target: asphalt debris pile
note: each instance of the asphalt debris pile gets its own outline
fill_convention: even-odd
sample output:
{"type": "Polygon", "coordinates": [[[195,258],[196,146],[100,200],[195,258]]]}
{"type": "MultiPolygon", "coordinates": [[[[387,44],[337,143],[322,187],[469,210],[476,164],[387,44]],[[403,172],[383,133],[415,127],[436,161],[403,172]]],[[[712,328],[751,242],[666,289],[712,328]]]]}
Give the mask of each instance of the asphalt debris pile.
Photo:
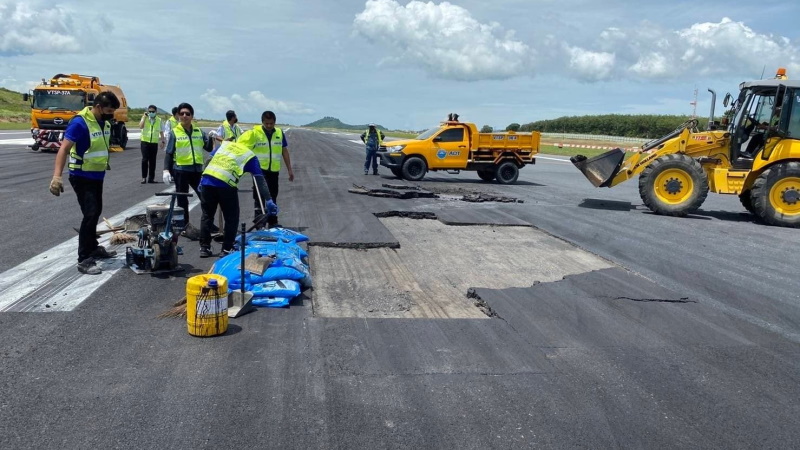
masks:
{"type": "Polygon", "coordinates": [[[417,188],[417,189],[410,188],[405,186],[401,189],[387,188],[367,188],[367,187],[354,184],[352,188],[348,189],[348,192],[356,194],[365,195],[376,197],[404,199],[419,198],[439,198],[435,193],[417,188]]]}
{"type": "Polygon", "coordinates": [[[504,203],[524,203],[524,200],[491,193],[470,191],[463,188],[442,187],[432,187],[429,189],[423,189],[419,186],[399,184],[382,184],[380,188],[371,188],[355,184],[347,191],[351,193],[386,198],[408,199],[417,198],[441,198],[442,195],[447,196],[456,196],[456,198],[450,197],[450,200],[456,200],[473,203],[493,202],[504,203]]]}

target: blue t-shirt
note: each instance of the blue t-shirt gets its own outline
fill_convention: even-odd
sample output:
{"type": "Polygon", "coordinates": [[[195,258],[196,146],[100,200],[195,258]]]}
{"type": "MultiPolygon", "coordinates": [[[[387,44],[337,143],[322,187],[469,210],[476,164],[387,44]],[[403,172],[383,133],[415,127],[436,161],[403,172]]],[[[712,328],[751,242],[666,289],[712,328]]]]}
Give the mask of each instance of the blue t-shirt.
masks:
{"type": "MultiPolygon", "coordinates": [[[[200,185],[212,186],[216,187],[225,188],[232,188],[228,184],[223,181],[211,176],[207,175],[203,175],[201,179],[200,185]]],[[[258,158],[254,157],[247,162],[243,168],[245,172],[248,172],[254,175],[263,175],[258,158]]],[[[217,151],[211,153],[212,158],[217,151]]]]}
{"type": "MultiPolygon", "coordinates": [[[[75,143],[74,147],[77,154],[82,157],[89,148],[91,144],[89,129],[84,119],[80,116],[75,116],[69,123],[63,137],[75,143]]],[[[80,169],[74,169],[70,168],[69,171],[70,176],[76,176],[96,180],[103,180],[105,175],[105,171],[99,172],[85,172],[80,169]]],[[[99,121],[101,129],[104,127],[104,121],[99,121]]]]}

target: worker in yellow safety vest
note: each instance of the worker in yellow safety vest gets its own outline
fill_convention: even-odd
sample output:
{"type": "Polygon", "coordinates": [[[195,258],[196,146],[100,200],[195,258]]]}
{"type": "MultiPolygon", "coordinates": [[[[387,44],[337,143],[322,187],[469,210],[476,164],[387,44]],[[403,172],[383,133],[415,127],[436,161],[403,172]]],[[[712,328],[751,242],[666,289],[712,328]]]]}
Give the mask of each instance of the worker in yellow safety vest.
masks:
{"type": "Polygon", "coordinates": [[[162,119],[157,116],[157,109],[155,105],[149,105],[146,112],[140,120],[139,125],[141,132],[141,146],[142,162],[141,164],[142,184],[148,183],[156,183],[155,176],[157,153],[165,144],[164,135],[162,127],[162,119]]]}
{"type": "MultiPolygon", "coordinates": [[[[175,182],[175,192],[188,193],[190,186],[199,197],[198,187],[200,182],[204,166],[204,150],[208,150],[209,138],[200,128],[192,123],[194,112],[192,105],[182,102],[178,107],[178,114],[180,123],[173,128],[167,144],[164,164],[163,179],[165,183],[175,182]],[[174,178],[169,171],[171,167],[174,178]]],[[[197,240],[199,231],[189,223],[188,197],[179,196],[176,203],[184,210],[186,226],[182,234],[190,239],[197,240]]]]}
{"type": "Polygon", "coordinates": [[[374,123],[370,123],[366,131],[361,134],[361,140],[365,143],[366,153],[366,160],[364,166],[364,174],[368,176],[370,164],[372,165],[373,175],[378,175],[378,170],[377,153],[382,145],[385,137],[382,131],[378,130],[374,123]]]}
{"type": "MultiPolygon", "coordinates": [[[[275,113],[271,111],[264,111],[261,116],[262,125],[245,132],[235,141],[247,145],[257,156],[272,198],[276,203],[279,190],[279,174],[282,159],[287,169],[289,181],[293,183],[294,175],[285,134],[281,128],[275,127],[276,119],[275,113]]],[[[277,214],[272,215],[268,213],[267,227],[272,228],[278,226],[278,219],[277,214]]],[[[254,215],[257,216],[262,213],[258,198],[254,191],[254,215]]]]}
{"type": "Polygon", "coordinates": [[[120,101],[114,93],[105,90],[96,96],[92,107],[86,107],[73,118],[68,125],[55,160],[54,172],[49,189],[53,195],[58,196],[64,191],[61,176],[69,155],[69,181],[76,194],[83,216],[79,232],[77,270],[83,274],[96,275],[103,272],[96,264],[95,259],[110,258],[116,255],[115,251],[110,252],[98,244],[96,236],[96,227],[102,212],[102,195],[105,172],[109,167],[109,149],[111,130],[111,122],[114,117],[114,111],[120,107],[120,101]]]}
{"type": "Polygon", "coordinates": [[[230,110],[226,112],[226,120],[222,122],[216,131],[215,141],[216,141],[215,149],[219,147],[220,143],[224,141],[235,141],[243,134],[243,130],[238,124],[238,118],[234,110],[230,110]]]}
{"type": "Polygon", "coordinates": [[[278,214],[278,208],[273,201],[263,175],[259,160],[249,147],[243,144],[225,141],[212,153],[212,157],[203,173],[201,181],[201,204],[202,214],[200,234],[200,257],[205,258],[213,255],[211,248],[211,235],[213,228],[213,221],[218,205],[222,212],[224,224],[222,249],[219,256],[224,256],[232,252],[234,242],[239,222],[239,211],[238,184],[245,171],[252,174],[263,202],[261,206],[274,215],[278,214]]]}

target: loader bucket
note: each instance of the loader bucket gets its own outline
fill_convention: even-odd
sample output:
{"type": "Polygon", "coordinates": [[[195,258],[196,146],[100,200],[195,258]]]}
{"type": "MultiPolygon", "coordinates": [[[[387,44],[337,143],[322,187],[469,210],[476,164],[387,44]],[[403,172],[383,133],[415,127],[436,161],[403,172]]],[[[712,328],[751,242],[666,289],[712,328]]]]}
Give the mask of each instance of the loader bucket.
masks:
{"type": "Polygon", "coordinates": [[[579,169],[590,182],[596,187],[607,187],[610,182],[618,172],[626,155],[621,149],[617,148],[591,158],[581,155],[577,155],[569,159],[577,169],[579,169]]]}

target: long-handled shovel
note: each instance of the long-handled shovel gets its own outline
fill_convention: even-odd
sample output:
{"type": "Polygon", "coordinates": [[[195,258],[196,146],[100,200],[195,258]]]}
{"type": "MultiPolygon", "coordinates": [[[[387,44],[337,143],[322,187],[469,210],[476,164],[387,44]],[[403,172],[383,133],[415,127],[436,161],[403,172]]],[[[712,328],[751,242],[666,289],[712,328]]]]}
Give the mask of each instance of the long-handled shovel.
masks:
{"type": "Polygon", "coordinates": [[[240,290],[231,292],[228,297],[228,314],[229,318],[235,318],[245,314],[256,309],[252,304],[253,292],[245,292],[245,265],[246,223],[241,223],[241,241],[240,245],[241,251],[240,271],[241,277],[241,286],[240,290]]]}

